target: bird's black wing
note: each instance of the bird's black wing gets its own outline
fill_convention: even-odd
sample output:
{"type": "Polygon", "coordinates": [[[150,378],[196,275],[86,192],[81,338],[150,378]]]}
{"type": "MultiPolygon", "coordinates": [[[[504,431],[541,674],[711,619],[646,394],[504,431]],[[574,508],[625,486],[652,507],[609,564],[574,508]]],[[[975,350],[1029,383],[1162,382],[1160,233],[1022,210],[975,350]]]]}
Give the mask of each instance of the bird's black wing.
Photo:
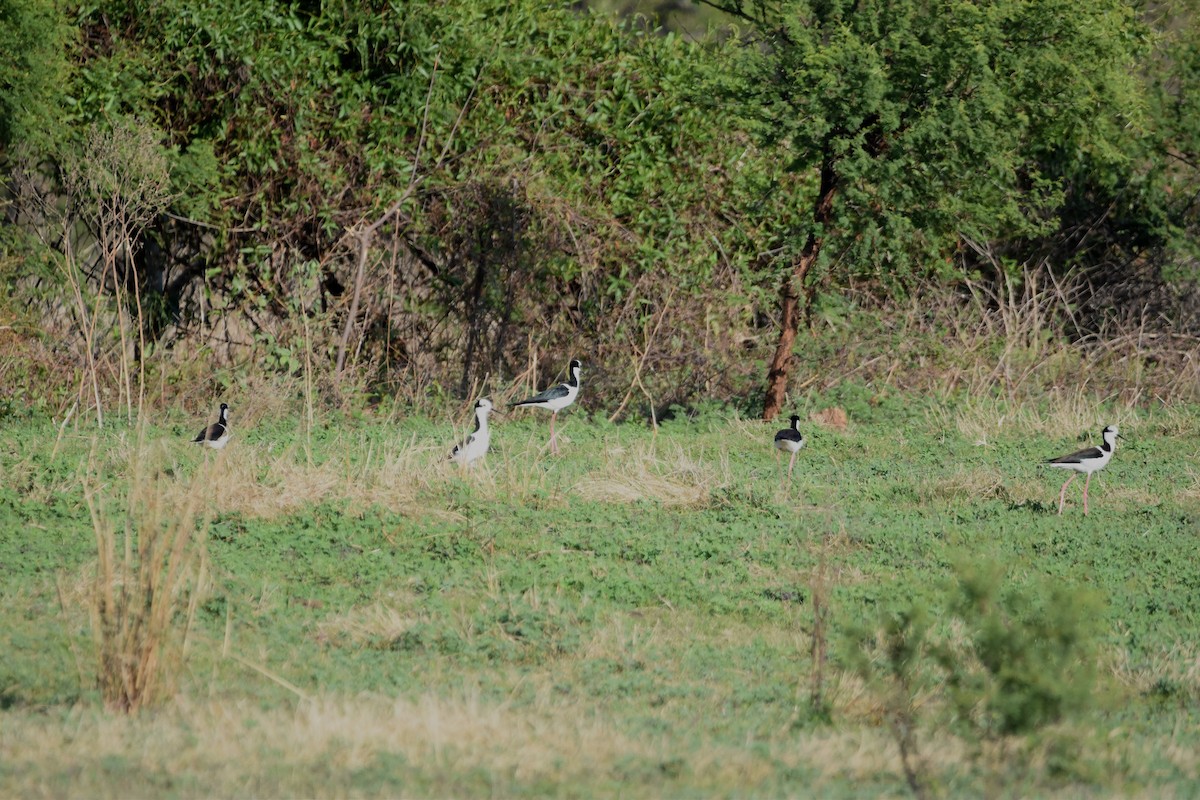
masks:
{"type": "Polygon", "coordinates": [[[546,402],[564,397],[570,393],[567,384],[559,384],[523,401],[516,402],[511,404],[512,407],[546,402]]]}
{"type": "Polygon", "coordinates": [[[474,437],[469,435],[464,441],[454,446],[450,455],[452,458],[468,446],[474,437]]]}
{"type": "Polygon", "coordinates": [[[1077,464],[1083,461],[1103,458],[1104,452],[1098,447],[1090,447],[1048,461],[1049,464],[1077,464]]]}
{"type": "Polygon", "coordinates": [[[213,441],[219,439],[224,432],[226,426],[220,423],[213,423],[200,432],[192,443],[201,443],[207,441],[213,441]]]}

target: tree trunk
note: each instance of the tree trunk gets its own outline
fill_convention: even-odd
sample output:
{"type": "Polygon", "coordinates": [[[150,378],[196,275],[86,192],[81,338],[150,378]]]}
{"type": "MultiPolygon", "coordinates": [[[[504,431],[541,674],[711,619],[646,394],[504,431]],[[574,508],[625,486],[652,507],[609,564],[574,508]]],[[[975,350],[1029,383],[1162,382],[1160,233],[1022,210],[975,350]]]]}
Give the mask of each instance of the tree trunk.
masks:
{"type": "MultiPolygon", "coordinates": [[[[781,326],[780,337],[769,368],[766,394],[762,419],[769,421],[775,418],[784,407],[793,347],[798,333],[801,313],[801,292],[808,272],[817,259],[824,241],[824,233],[832,218],[833,203],[837,188],[837,177],[831,157],[827,157],[822,163],[820,187],[813,209],[814,228],[789,274],[785,276],[781,289],[781,326]]],[[[804,312],[808,311],[812,294],[804,292],[804,312]]]]}
{"type": "Polygon", "coordinates": [[[801,282],[810,262],[802,255],[794,270],[785,277],[781,289],[781,329],[778,343],[768,371],[768,383],[762,419],[769,421],[776,417],[784,405],[792,350],[799,326],[800,297],[796,284],[801,282]]]}

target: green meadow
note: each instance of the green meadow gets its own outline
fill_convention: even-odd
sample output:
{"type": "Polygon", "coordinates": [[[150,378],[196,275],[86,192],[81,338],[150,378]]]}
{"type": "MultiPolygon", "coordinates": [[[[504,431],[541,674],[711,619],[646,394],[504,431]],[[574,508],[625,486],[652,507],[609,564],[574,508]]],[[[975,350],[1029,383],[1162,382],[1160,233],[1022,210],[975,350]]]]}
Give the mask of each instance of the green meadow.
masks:
{"type": "Polygon", "coordinates": [[[720,409],[679,415],[658,424],[615,423],[576,407],[560,417],[561,456],[546,452],[547,416],[523,411],[493,418],[493,449],[482,463],[463,471],[444,459],[469,422],[469,403],[438,414],[297,415],[232,401],[234,438],[224,451],[202,451],[186,443],[201,423],[171,414],[130,427],[8,419],[0,450],[0,795],[11,797],[402,796],[843,797],[886,796],[1188,797],[1200,790],[1200,409],[1047,400],[1036,409],[983,400],[933,401],[898,393],[876,396],[861,388],[802,400],[798,409],[808,441],[789,484],[770,444],[778,427],[720,409]],[[100,553],[107,541],[134,563],[154,530],[174,535],[154,689],[135,714],[113,710],[102,692],[100,553]],[[1058,490],[1067,474],[1039,462],[1097,440],[1105,423],[1119,423],[1123,435],[1112,463],[1091,481],[1091,515],[1082,514],[1080,478],[1057,515],[1058,490]]]}
{"type": "Polygon", "coordinates": [[[1200,1],[634,0],[387,2],[0,1],[0,799],[308,798],[1198,798],[1200,793],[1200,1]],[[508,405],[566,378],[583,361],[580,397],[557,418],[560,452],[550,452],[548,415],[508,405]],[[1115,457],[1083,488],[1046,461],[1097,444],[1106,424],[1121,428],[1115,457]],[[490,453],[466,469],[448,461],[483,396],[494,402],[490,453]],[[791,475],[772,438],[794,413],[807,440],[791,475]],[[228,402],[233,439],[218,451],[191,442],[228,402]]]}

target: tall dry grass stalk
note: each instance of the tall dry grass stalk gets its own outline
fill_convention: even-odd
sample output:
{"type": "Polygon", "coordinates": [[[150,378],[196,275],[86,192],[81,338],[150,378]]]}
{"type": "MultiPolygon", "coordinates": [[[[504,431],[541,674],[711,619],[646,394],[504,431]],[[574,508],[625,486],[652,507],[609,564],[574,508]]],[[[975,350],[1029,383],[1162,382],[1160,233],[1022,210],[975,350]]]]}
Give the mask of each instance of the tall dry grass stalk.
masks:
{"type": "Polygon", "coordinates": [[[32,229],[50,253],[61,253],[57,260],[64,282],[64,294],[54,303],[42,325],[49,331],[77,339],[78,404],[82,411],[94,404],[97,426],[103,426],[105,389],[116,388],[118,403],[124,402],[129,423],[135,421],[134,402],[141,408],[145,398],[146,325],[136,258],[145,228],[170,201],[170,165],[159,134],[152,126],[127,118],[94,125],[77,149],[64,154],[61,189],[56,189],[31,162],[20,161],[12,174],[12,186],[34,222],[32,229]],[[133,379],[136,370],[137,392],[135,396],[133,379]]]}
{"type": "Polygon", "coordinates": [[[1081,387],[1054,389],[1045,394],[1047,402],[1044,406],[1008,401],[985,394],[976,394],[929,411],[930,422],[944,430],[956,429],[964,438],[981,446],[1022,435],[1036,434],[1057,439],[1071,439],[1086,433],[1096,436],[1105,424],[1119,424],[1128,430],[1134,430],[1138,423],[1134,410],[1136,403],[1128,398],[1097,398],[1081,387]]]}
{"type": "Polygon", "coordinates": [[[828,714],[828,708],[825,694],[826,668],[828,653],[828,641],[827,628],[832,579],[829,574],[829,536],[826,534],[821,536],[821,544],[816,564],[811,573],[810,586],[810,604],[813,616],[810,643],[811,678],[810,683],[810,709],[819,714],[828,714]]]}
{"type": "Polygon", "coordinates": [[[127,450],[126,472],[111,483],[100,477],[96,441],[82,484],[93,525],[97,547],[96,579],[91,589],[90,607],[97,659],[97,677],[104,704],[112,710],[131,713],[164,697],[185,653],[196,610],[208,579],[205,541],[208,523],[204,489],[221,463],[207,461],[195,472],[180,500],[175,471],[166,469],[166,447],[149,445],[142,440],[127,450]]]}

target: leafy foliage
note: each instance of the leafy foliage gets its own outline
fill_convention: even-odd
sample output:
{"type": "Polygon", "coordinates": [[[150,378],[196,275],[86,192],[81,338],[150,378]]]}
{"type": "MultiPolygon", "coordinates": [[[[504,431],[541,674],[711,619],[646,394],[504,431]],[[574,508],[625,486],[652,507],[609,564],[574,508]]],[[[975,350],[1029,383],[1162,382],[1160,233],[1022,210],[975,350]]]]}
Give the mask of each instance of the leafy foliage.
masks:
{"type": "MultiPolygon", "coordinates": [[[[1192,79],[1195,46],[1187,3],[1144,22],[1120,0],[979,4],[946,0],[725,3],[704,13],[750,27],[696,40],[654,29],[636,15],[622,23],[567,3],[377,0],[364,4],[106,0],[71,8],[72,33],[55,5],[37,1],[17,9],[3,66],[21,79],[1,90],[0,101],[27,107],[48,133],[75,144],[131,118],[159,131],[171,162],[171,206],[150,222],[122,269],[139,274],[153,336],[225,359],[295,373],[307,351],[336,398],[359,380],[374,394],[473,387],[587,351],[599,365],[592,384],[626,408],[642,399],[660,410],[707,396],[754,398],[781,282],[811,255],[807,302],[864,280],[885,296],[952,265],[1009,271],[1044,256],[1058,268],[1103,262],[1121,277],[1130,262],[1175,259],[1184,275],[1195,230],[1192,79]],[[36,71],[18,67],[39,48],[49,48],[36,71]],[[1151,25],[1170,32],[1154,50],[1151,25]],[[995,257],[976,260],[966,241],[995,257]]],[[[1099,294],[1089,329],[1101,329],[1117,302],[1099,294]]],[[[65,169],[72,147],[42,147],[51,168],[65,169]]],[[[42,224],[16,198],[9,218],[28,228],[42,224]]]]}
{"type": "Polygon", "coordinates": [[[0,5],[0,164],[10,147],[23,144],[36,150],[48,148],[56,140],[64,100],[63,93],[69,73],[69,65],[66,55],[72,31],[55,0],[1,0],[0,5]]]}
{"type": "Polygon", "coordinates": [[[783,151],[795,171],[830,170],[828,219],[817,217],[789,239],[788,248],[798,252],[811,234],[824,241],[822,273],[874,275],[891,282],[941,263],[962,236],[984,242],[1049,231],[1061,198],[1061,171],[1051,164],[1093,155],[1128,167],[1125,127],[1143,119],[1133,65],[1141,52],[1145,30],[1122,0],[976,3],[953,0],[880,0],[876,2],[755,2],[714,4],[756,24],[763,45],[748,51],[738,105],[763,143],[783,151]]]}
{"type": "MultiPolygon", "coordinates": [[[[388,345],[385,358],[461,355],[470,370],[480,341],[493,342],[481,361],[493,371],[511,371],[524,360],[527,341],[511,332],[531,325],[539,340],[582,331],[634,333],[663,301],[662,287],[673,282],[683,294],[708,292],[719,259],[695,240],[709,237],[734,271],[747,255],[719,215],[737,216],[748,200],[731,168],[746,144],[691,98],[716,62],[678,38],[657,36],[559,6],[536,4],[386,2],[312,9],[279,3],[139,3],[103,3],[83,19],[95,48],[85,61],[76,100],[80,121],[117,111],[148,116],[164,129],[178,154],[179,213],[216,231],[208,250],[207,287],[223,296],[227,312],[286,313],[285,298],[297,296],[292,264],[316,261],[324,272],[318,296],[309,296],[304,314],[336,304],[353,281],[355,230],[396,210],[369,256],[365,309],[354,323],[364,337],[401,331],[402,343],[388,345]],[[436,323],[448,313],[461,323],[448,331],[436,323]]],[[[195,254],[183,252],[184,270],[196,270],[195,254]]],[[[158,239],[182,226],[164,221],[158,239]]]]}
{"type": "Polygon", "coordinates": [[[1104,609],[1094,593],[1058,583],[1021,591],[1002,587],[1003,573],[994,566],[962,569],[948,611],[963,622],[967,632],[965,643],[946,643],[935,649],[934,658],[947,675],[947,686],[961,724],[979,738],[1028,734],[1088,709],[1096,702],[1097,644],[1104,609]]]}
{"type": "MultiPolygon", "coordinates": [[[[916,796],[926,796],[930,782],[929,768],[918,751],[917,728],[939,727],[940,702],[927,712],[920,709],[933,698],[948,701],[949,726],[967,740],[974,758],[982,761],[990,747],[1043,733],[1058,724],[1087,715],[1098,706],[1097,667],[1104,609],[1095,593],[1057,582],[1037,581],[1021,585],[1006,582],[1004,570],[992,563],[959,566],[954,586],[932,608],[919,601],[901,605],[883,614],[878,631],[852,626],[850,665],[879,692],[900,751],[907,780],[916,796]]],[[[1060,746],[1057,738],[1050,736],[1051,751],[1060,746]]],[[[1073,770],[1070,757],[1061,766],[1073,770]]],[[[1011,782],[1013,774],[1000,779],[1011,782]]]]}

